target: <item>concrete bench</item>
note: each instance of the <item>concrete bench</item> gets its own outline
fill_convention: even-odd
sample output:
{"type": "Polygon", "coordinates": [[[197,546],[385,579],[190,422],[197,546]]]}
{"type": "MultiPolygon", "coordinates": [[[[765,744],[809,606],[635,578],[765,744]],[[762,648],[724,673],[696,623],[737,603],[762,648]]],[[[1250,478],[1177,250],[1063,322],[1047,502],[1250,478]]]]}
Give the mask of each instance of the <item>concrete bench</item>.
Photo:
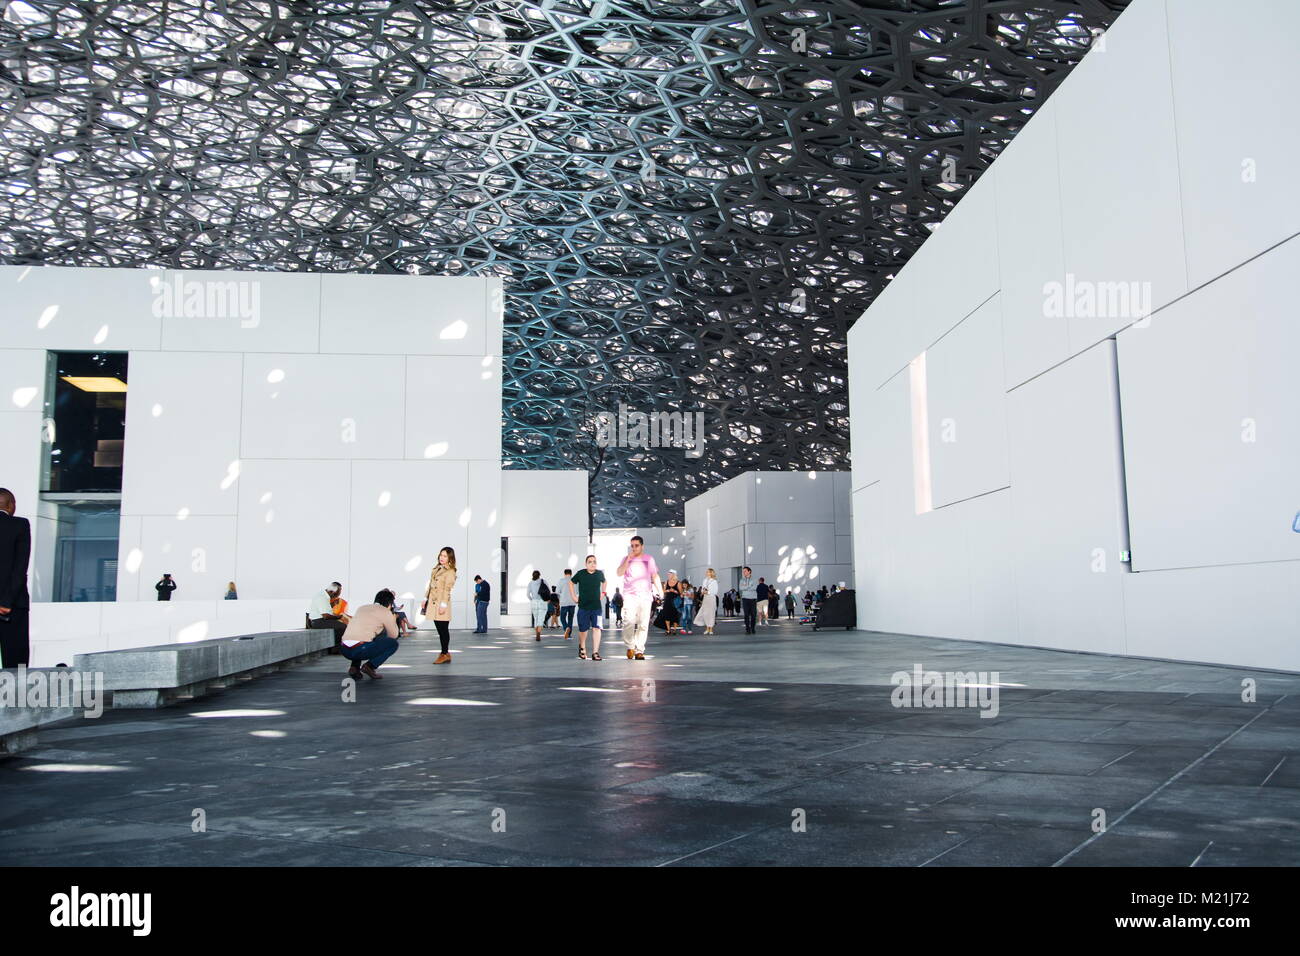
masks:
{"type": "Polygon", "coordinates": [[[10,669],[0,672],[0,680],[8,682],[9,686],[0,689],[0,755],[12,755],[35,745],[39,728],[79,717],[82,708],[74,706],[58,706],[36,707],[10,702],[9,695],[16,691],[17,700],[24,700],[25,694],[15,688],[21,674],[24,683],[29,675],[34,675],[36,679],[45,679],[51,674],[68,675],[67,669],[10,669]]]}
{"type": "Polygon", "coordinates": [[[111,692],[112,708],[160,708],[180,699],[198,697],[214,689],[222,688],[322,656],[334,645],[334,631],[321,629],[304,629],[262,633],[237,637],[75,655],[74,664],[76,670],[103,674],[104,690],[111,692]]]}

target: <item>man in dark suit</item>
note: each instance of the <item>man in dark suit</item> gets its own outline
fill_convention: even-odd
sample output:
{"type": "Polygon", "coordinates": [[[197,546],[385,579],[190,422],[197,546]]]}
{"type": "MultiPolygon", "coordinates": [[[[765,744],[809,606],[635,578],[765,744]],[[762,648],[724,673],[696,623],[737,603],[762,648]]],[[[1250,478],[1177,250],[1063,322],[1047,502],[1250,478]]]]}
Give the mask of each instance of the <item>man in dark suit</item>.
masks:
{"type": "Polygon", "coordinates": [[[31,543],[31,533],[28,519],[14,516],[16,505],[15,497],[8,489],[0,488],[0,658],[5,669],[29,664],[29,615],[30,601],[27,583],[27,577],[31,543]]]}

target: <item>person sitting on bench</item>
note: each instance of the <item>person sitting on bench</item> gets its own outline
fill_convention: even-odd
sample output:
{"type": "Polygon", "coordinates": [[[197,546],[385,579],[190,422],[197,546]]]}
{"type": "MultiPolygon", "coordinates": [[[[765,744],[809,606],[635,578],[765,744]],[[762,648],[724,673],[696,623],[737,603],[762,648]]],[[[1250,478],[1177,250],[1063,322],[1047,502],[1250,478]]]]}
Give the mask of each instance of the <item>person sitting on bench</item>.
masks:
{"type": "Polygon", "coordinates": [[[376,594],[374,604],[363,606],[357,609],[342,637],[341,654],[352,663],[347,674],[355,680],[364,674],[373,679],[382,679],[377,670],[398,648],[398,624],[392,609],[395,597],[391,590],[383,589],[376,594]]]}

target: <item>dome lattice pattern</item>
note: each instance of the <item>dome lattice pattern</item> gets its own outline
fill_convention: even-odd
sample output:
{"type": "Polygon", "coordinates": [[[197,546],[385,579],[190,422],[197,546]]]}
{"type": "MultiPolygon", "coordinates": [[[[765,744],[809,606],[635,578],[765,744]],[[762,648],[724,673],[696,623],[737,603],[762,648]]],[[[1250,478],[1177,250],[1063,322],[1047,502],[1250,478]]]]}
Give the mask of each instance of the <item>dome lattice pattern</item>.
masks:
{"type": "Polygon", "coordinates": [[[710,0],[259,2],[248,0],[149,0],[133,3],[0,0],[0,258],[4,263],[500,275],[507,281],[503,455],[511,467],[600,468],[593,486],[599,527],[680,523],[685,500],[742,471],[846,467],[848,443],[845,335],[848,327],[1116,16],[1128,0],[710,0]],[[592,420],[621,404],[642,412],[702,412],[708,445],[698,460],[677,449],[596,449],[592,420]]]}

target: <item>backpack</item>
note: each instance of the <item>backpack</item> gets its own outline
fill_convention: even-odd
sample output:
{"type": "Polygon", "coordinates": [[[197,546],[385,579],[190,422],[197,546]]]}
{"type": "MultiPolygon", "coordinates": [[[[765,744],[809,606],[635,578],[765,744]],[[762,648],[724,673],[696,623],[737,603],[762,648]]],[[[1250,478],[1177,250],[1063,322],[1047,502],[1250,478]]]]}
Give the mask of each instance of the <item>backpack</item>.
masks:
{"type": "Polygon", "coordinates": [[[539,597],[545,602],[549,602],[551,598],[552,594],[551,590],[543,578],[540,580],[539,597]]]}

